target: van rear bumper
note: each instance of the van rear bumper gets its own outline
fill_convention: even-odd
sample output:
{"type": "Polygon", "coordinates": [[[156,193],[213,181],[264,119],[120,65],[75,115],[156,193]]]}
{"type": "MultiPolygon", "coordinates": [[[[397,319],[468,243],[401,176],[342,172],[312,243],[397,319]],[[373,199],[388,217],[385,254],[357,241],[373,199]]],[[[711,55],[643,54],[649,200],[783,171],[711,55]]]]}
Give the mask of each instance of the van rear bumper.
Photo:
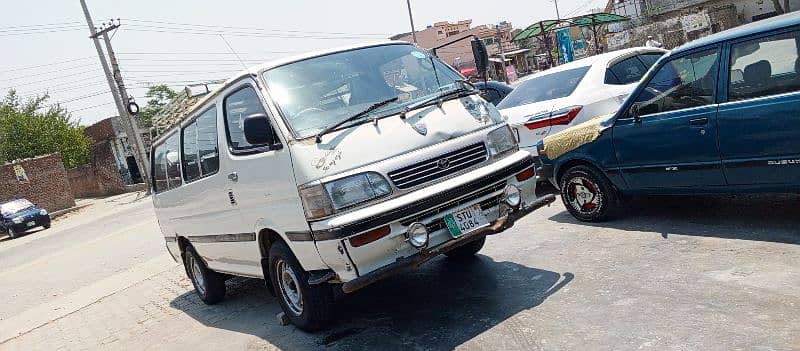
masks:
{"type": "Polygon", "coordinates": [[[516,221],[525,216],[542,207],[550,204],[555,201],[555,195],[549,194],[535,200],[527,206],[513,211],[498,219],[488,226],[474,231],[463,236],[458,239],[448,241],[438,246],[422,250],[417,254],[399,259],[393,263],[382,267],[348,282],[343,283],[342,288],[343,292],[350,293],[360,289],[385,278],[411,268],[415,268],[433,258],[439,255],[447,252],[489,235],[498,234],[512,227],[516,221]]]}

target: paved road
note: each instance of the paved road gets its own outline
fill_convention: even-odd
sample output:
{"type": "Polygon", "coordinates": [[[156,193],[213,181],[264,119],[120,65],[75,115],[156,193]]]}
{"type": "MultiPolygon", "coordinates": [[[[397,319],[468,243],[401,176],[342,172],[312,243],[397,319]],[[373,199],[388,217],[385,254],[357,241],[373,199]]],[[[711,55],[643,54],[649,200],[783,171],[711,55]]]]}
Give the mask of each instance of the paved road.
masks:
{"type": "Polygon", "coordinates": [[[228,282],[228,299],[216,306],[205,306],[195,296],[181,268],[168,257],[158,234],[149,199],[135,201],[134,194],[103,200],[54,224],[53,228],[11,241],[0,239],[0,295],[6,303],[0,306],[0,350],[105,349],[212,350],[221,349],[400,349],[609,350],[613,349],[692,350],[800,350],[800,220],[795,213],[799,195],[636,199],[627,208],[623,217],[602,225],[588,225],[574,221],[559,204],[538,211],[504,234],[490,238],[478,259],[462,265],[440,258],[409,274],[398,276],[339,299],[337,325],[316,335],[277,325],[274,317],[280,308],[258,280],[235,279],[228,282]]]}

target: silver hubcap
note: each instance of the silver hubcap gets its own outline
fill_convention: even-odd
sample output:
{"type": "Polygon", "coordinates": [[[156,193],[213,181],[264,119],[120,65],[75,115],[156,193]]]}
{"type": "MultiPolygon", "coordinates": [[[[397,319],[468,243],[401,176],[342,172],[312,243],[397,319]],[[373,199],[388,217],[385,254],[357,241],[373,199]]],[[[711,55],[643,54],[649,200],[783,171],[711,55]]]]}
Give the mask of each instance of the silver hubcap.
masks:
{"type": "Polygon", "coordinates": [[[303,306],[302,293],[299,287],[299,282],[295,274],[292,269],[286,261],[280,260],[276,266],[278,281],[282,296],[287,305],[291,311],[293,313],[298,316],[302,314],[303,310],[303,306]]]}
{"type": "Polygon", "coordinates": [[[602,205],[602,196],[596,184],[590,180],[584,177],[576,177],[569,180],[566,187],[568,203],[576,210],[582,213],[590,214],[600,209],[602,205]]]}
{"type": "Polygon", "coordinates": [[[204,280],[202,272],[199,261],[193,255],[189,255],[189,269],[191,273],[193,279],[195,283],[196,288],[201,295],[205,295],[205,290],[204,280]]]}

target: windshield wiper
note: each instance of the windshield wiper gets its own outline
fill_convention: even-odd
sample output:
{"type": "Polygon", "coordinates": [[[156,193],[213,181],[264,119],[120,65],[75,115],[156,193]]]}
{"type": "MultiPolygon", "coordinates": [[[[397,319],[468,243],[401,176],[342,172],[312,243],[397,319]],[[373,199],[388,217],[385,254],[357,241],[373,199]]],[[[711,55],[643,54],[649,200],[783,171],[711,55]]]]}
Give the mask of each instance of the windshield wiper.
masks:
{"type": "Polygon", "coordinates": [[[390,103],[397,101],[400,97],[394,97],[389,99],[376,103],[370,106],[364,110],[352,116],[332,125],[327,127],[315,135],[316,143],[321,143],[321,137],[326,134],[332,131],[349,122],[353,121],[370,113],[390,103]]]}

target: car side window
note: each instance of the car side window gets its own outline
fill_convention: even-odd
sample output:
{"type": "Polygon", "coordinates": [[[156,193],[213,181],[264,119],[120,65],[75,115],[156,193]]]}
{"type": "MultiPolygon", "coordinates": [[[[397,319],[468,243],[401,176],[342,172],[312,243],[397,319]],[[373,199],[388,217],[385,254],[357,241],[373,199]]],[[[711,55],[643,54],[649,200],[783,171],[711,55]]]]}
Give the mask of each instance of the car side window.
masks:
{"type": "Polygon", "coordinates": [[[729,100],[733,101],[753,98],[796,91],[800,88],[800,61],[798,43],[800,39],[800,32],[794,31],[755,39],[731,45],[731,54],[728,96],[729,100]]]}
{"type": "Polygon", "coordinates": [[[254,88],[248,85],[226,96],[224,100],[224,114],[228,143],[233,153],[240,153],[252,151],[265,145],[253,145],[247,142],[243,129],[245,118],[253,114],[266,114],[263,105],[254,88]]]}
{"type": "Polygon", "coordinates": [[[674,59],[665,63],[647,84],[635,101],[639,104],[639,112],[642,116],[656,113],[672,111],[701,106],[713,103],[714,86],[716,81],[717,71],[717,49],[712,49],[674,59]]]}
{"type": "Polygon", "coordinates": [[[216,173],[219,167],[218,143],[216,123],[216,107],[213,106],[204,112],[193,122],[183,129],[183,167],[184,177],[187,182],[195,180],[216,173]]]}
{"type": "Polygon", "coordinates": [[[648,70],[665,54],[661,53],[646,53],[644,54],[640,54],[639,57],[644,64],[646,68],[648,70]]]}
{"type": "Polygon", "coordinates": [[[629,84],[639,81],[644,74],[646,73],[647,69],[637,56],[632,56],[617,63],[609,67],[608,69],[616,79],[614,83],[608,82],[608,73],[607,75],[606,84],[629,84]]]}

